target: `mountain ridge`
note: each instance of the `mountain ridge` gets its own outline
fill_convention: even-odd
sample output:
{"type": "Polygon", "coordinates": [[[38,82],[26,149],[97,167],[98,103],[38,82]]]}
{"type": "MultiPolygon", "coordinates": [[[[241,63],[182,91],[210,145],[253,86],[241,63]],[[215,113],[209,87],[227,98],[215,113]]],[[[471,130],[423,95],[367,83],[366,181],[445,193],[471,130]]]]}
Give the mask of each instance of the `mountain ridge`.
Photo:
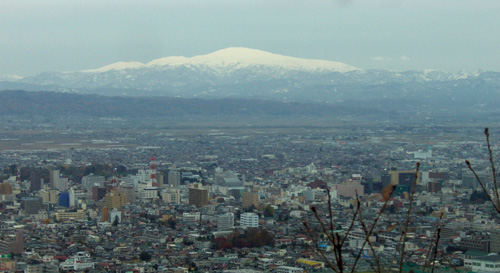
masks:
{"type": "Polygon", "coordinates": [[[101,71],[87,72],[47,72],[13,81],[0,81],[0,90],[15,89],[34,91],[52,91],[83,94],[96,94],[106,96],[164,97],[218,99],[230,98],[235,99],[268,100],[280,102],[312,103],[340,107],[363,108],[365,112],[382,110],[403,115],[409,114],[435,116],[449,116],[461,114],[488,115],[496,112],[496,106],[500,101],[500,72],[486,71],[452,73],[428,70],[421,71],[351,70],[346,72],[318,70],[307,70],[288,69],[284,66],[265,65],[255,55],[272,57],[268,64],[284,58],[292,62],[296,59],[280,55],[244,48],[230,48],[209,54],[192,57],[169,57],[150,62],[150,67],[144,68],[142,63],[118,63],[101,71]],[[190,65],[161,66],[167,63],[186,63],[188,59],[190,65]],[[245,58],[250,59],[245,65],[240,64],[245,58]],[[250,64],[252,60],[260,65],[250,64]]]}

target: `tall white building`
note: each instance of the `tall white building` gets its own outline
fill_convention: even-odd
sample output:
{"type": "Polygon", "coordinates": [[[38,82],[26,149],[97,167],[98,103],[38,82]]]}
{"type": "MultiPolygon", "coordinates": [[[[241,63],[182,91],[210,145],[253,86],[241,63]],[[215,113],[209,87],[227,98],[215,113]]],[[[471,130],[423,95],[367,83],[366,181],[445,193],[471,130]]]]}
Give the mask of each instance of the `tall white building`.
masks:
{"type": "Polygon", "coordinates": [[[72,188],[70,191],[69,189],[69,203],[70,207],[74,207],[76,204],[76,199],[75,192],[72,188]]]}
{"type": "Polygon", "coordinates": [[[168,184],[172,187],[177,187],[180,185],[181,181],[181,173],[178,171],[169,171],[168,176],[168,184]]]}
{"type": "Polygon", "coordinates": [[[217,217],[217,229],[220,231],[233,229],[234,227],[234,214],[229,212],[221,215],[219,215],[217,217]]]}
{"type": "Polygon", "coordinates": [[[55,179],[54,189],[55,188],[60,191],[63,192],[68,190],[68,178],[63,178],[62,177],[55,179]]]}
{"type": "Polygon", "coordinates": [[[257,228],[258,226],[258,215],[254,213],[242,213],[240,217],[240,226],[244,228],[257,228]]]}
{"type": "Polygon", "coordinates": [[[58,170],[51,170],[50,173],[50,186],[53,188],[57,187],[56,186],[57,180],[59,179],[60,175],[60,171],[58,170]]]}

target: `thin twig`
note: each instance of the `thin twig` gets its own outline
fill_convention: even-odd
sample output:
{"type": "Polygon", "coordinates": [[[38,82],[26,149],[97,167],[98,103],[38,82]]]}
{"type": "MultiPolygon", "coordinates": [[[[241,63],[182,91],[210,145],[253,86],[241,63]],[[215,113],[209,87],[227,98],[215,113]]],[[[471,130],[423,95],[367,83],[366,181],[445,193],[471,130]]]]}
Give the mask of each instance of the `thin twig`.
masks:
{"type": "MultiPolygon", "coordinates": [[[[385,210],[392,195],[394,191],[394,185],[393,188],[389,194],[387,199],[385,200],[384,204],[371,227],[362,245],[361,249],[363,249],[366,244],[367,240],[371,234],[372,234],[374,229],[377,224],[378,221],[385,210]]],[[[359,260],[361,256],[362,251],[359,251],[354,263],[351,273],[353,273],[355,269],[356,265],[359,260]]]]}
{"type": "Polygon", "coordinates": [[[436,260],[438,249],[438,248],[440,237],[441,228],[438,228],[437,232],[437,236],[435,245],[433,261],[434,261],[432,266],[432,270],[431,273],[434,273],[435,266],[436,260]]]}
{"type": "Polygon", "coordinates": [[[330,223],[330,228],[331,238],[333,238],[333,245],[335,258],[339,267],[342,267],[342,244],[340,244],[340,247],[337,247],[337,244],[339,244],[338,235],[336,237],[334,233],[333,220],[333,216],[331,200],[331,195],[329,187],[328,189],[327,187],[328,204],[330,223]]]}
{"type": "Polygon", "coordinates": [[[342,271],[338,271],[334,266],[329,260],[320,248],[317,241],[314,236],[311,229],[310,228],[306,222],[302,222],[305,227],[306,231],[313,242],[315,246],[315,248],[320,254],[322,258],[328,265],[331,269],[338,273],[342,271]]]}
{"type": "MultiPolygon", "coordinates": [[[[311,209],[313,212],[322,229],[322,231],[326,236],[329,239],[330,243],[334,248],[334,253],[336,261],[339,266],[340,270],[341,273],[343,272],[342,266],[342,253],[341,255],[342,249],[342,245],[339,245],[338,241],[339,241],[337,236],[332,232],[330,233],[334,236],[332,237],[331,238],[330,234],[325,226],[318,213],[316,207],[312,207],[311,209]]],[[[354,223],[354,218],[353,221],[354,223]]]]}
{"type": "Polygon", "coordinates": [[[333,239],[334,235],[333,221],[333,214],[332,210],[331,197],[330,190],[327,186],[328,205],[329,210],[330,226],[331,236],[333,239]]]}
{"type": "Polygon", "coordinates": [[[490,143],[490,141],[489,136],[490,138],[488,127],[487,129],[486,127],[484,132],[486,136],[487,145],[489,154],[489,159],[492,169],[493,180],[495,197],[496,197],[496,205],[497,207],[500,206],[500,201],[496,176],[496,170],[495,165],[493,159],[493,155],[490,143]]]}
{"type": "Polygon", "coordinates": [[[454,265],[453,264],[446,256],[441,253],[439,253],[439,256],[448,262],[448,263],[455,271],[456,272],[460,273],[460,269],[459,271],[458,268],[454,265]]]}
{"type": "Polygon", "coordinates": [[[475,177],[478,182],[489,200],[492,204],[496,211],[500,214],[500,210],[499,206],[497,206],[486,188],[484,184],[475,171],[468,160],[465,160],[466,164],[470,170],[471,170],[475,177]]]}
{"type": "Polygon", "coordinates": [[[330,235],[324,224],[319,215],[317,211],[316,207],[312,207],[311,210],[312,211],[313,211],[315,217],[320,225],[322,229],[322,231],[326,236],[329,240],[332,245],[336,244],[333,237],[330,237],[330,235]]]}
{"type": "MultiPolygon", "coordinates": [[[[381,269],[379,260],[375,252],[373,245],[368,237],[368,243],[373,254],[377,267],[376,273],[377,272],[381,273],[381,269]]],[[[360,209],[359,213],[359,217],[361,225],[365,234],[365,236],[368,236],[368,230],[362,216],[362,212],[360,209]]],[[[356,199],[359,207],[360,201],[359,197],[356,190],[356,199]]],[[[363,250],[364,249],[360,250],[363,251],[363,250]]]]}
{"type": "Polygon", "coordinates": [[[429,265],[430,265],[431,260],[431,256],[433,243],[435,237],[437,237],[437,231],[440,226],[440,224],[444,215],[444,212],[441,212],[440,217],[437,224],[432,237],[431,238],[431,242],[430,242],[426,257],[424,266],[422,272],[425,272],[426,267],[429,265]]]}
{"type": "Polygon", "coordinates": [[[340,244],[342,246],[343,246],[348,236],[353,228],[354,224],[355,221],[359,212],[360,208],[358,205],[357,207],[352,218],[351,223],[347,231],[340,244]]]}
{"type": "Polygon", "coordinates": [[[404,259],[404,255],[406,239],[412,208],[414,196],[415,191],[418,178],[418,175],[420,166],[420,162],[418,162],[417,161],[415,174],[410,197],[410,202],[407,214],[407,218],[405,223],[405,227],[403,231],[401,255],[399,268],[399,272],[402,272],[403,263],[404,259]]]}

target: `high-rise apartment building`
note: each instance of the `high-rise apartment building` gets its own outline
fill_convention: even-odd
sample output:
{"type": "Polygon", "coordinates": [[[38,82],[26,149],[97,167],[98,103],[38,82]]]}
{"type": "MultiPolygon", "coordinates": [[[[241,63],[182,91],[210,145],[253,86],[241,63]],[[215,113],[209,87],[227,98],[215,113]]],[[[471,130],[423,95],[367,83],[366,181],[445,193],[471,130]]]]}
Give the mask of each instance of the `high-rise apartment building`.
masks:
{"type": "Polygon", "coordinates": [[[127,201],[126,196],[123,192],[114,189],[110,191],[112,192],[107,193],[105,197],[104,198],[105,206],[109,209],[118,208],[118,209],[125,205],[126,205],[127,201]]]}
{"type": "Polygon", "coordinates": [[[126,197],[128,203],[129,202],[134,202],[135,198],[135,190],[133,186],[134,185],[126,184],[119,187],[118,190],[124,193],[126,197]]]}
{"type": "Polygon", "coordinates": [[[258,215],[254,213],[242,213],[240,217],[240,226],[243,228],[257,228],[258,226],[258,215]]]}
{"type": "Polygon", "coordinates": [[[97,186],[93,186],[92,189],[92,199],[96,202],[104,198],[107,192],[106,188],[101,187],[97,186]]]}
{"type": "Polygon", "coordinates": [[[0,183],[0,194],[12,194],[12,187],[9,182],[3,182],[5,183],[0,183]]]}
{"type": "Polygon", "coordinates": [[[200,187],[197,188],[195,187],[191,188],[189,188],[188,196],[189,200],[189,205],[193,205],[199,208],[208,205],[208,190],[204,188],[200,187]]]}
{"type": "Polygon", "coordinates": [[[252,205],[256,207],[254,208],[258,208],[259,202],[259,197],[258,193],[243,192],[242,195],[242,208],[246,208],[252,206],[252,205]]]}
{"type": "Polygon", "coordinates": [[[19,231],[14,235],[8,236],[4,238],[0,242],[0,254],[21,254],[24,250],[24,238],[23,231],[19,231]]]}
{"type": "Polygon", "coordinates": [[[234,214],[229,212],[221,215],[219,215],[217,217],[217,229],[220,231],[233,229],[234,227],[234,214]]]}

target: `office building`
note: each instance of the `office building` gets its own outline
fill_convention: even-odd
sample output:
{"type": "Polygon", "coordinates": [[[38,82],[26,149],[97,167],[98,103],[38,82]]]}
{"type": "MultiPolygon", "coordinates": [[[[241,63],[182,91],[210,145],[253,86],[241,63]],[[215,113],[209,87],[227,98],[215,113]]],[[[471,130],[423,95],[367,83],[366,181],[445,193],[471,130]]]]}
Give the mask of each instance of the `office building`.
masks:
{"type": "Polygon", "coordinates": [[[30,191],[32,192],[36,192],[42,189],[43,183],[44,182],[42,177],[41,173],[36,172],[32,172],[30,175],[30,191]]]}
{"type": "Polygon", "coordinates": [[[25,213],[28,214],[38,214],[38,212],[42,207],[42,199],[37,197],[29,197],[21,199],[21,203],[25,213]]]}
{"type": "Polygon", "coordinates": [[[59,178],[60,178],[60,171],[58,170],[51,170],[50,173],[50,184],[51,188],[55,188],[59,178]]]}
{"type": "Polygon", "coordinates": [[[59,196],[59,206],[68,207],[70,206],[70,196],[68,192],[62,192],[59,196]]]}
{"type": "Polygon", "coordinates": [[[181,173],[177,171],[169,171],[168,176],[168,182],[169,186],[173,187],[177,187],[180,185],[181,181],[181,173]]]}
{"type": "MultiPolygon", "coordinates": [[[[405,170],[403,171],[391,170],[388,172],[391,176],[391,184],[394,185],[399,185],[406,186],[410,191],[412,188],[413,184],[415,181],[415,171],[413,170],[405,170]]],[[[420,185],[420,178],[418,178],[417,182],[416,180],[416,185],[420,185]]]]}
{"type": "Polygon", "coordinates": [[[67,191],[68,189],[68,184],[69,182],[67,177],[65,178],[61,177],[55,180],[54,188],[60,191],[67,191]]]}

